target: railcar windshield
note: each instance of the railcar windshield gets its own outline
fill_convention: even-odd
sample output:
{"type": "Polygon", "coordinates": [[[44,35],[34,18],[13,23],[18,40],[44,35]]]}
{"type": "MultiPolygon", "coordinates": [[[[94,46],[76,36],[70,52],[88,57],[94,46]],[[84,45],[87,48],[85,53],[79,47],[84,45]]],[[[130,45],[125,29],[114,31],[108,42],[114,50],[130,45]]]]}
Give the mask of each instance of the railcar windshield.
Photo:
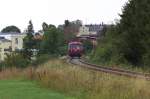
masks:
{"type": "Polygon", "coordinates": [[[69,44],[69,49],[75,48],[76,49],[83,49],[83,45],[81,44],[69,44]]]}

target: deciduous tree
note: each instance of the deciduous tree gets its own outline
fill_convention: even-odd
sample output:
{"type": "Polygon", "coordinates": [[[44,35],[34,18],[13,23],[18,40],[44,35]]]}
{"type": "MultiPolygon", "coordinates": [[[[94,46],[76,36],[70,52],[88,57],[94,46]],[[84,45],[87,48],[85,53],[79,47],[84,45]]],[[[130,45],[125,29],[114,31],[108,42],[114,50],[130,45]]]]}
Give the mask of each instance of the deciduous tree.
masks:
{"type": "Polygon", "coordinates": [[[17,27],[13,25],[12,26],[8,26],[1,30],[2,33],[7,33],[14,32],[21,33],[21,30],[17,27]]]}

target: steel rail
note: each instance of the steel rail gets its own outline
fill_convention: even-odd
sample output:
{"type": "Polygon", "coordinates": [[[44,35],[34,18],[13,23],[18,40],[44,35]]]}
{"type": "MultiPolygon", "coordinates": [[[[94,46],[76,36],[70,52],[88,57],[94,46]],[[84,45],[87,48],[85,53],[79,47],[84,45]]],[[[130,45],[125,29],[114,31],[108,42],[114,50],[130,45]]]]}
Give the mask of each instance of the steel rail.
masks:
{"type": "Polygon", "coordinates": [[[69,62],[71,63],[71,64],[80,66],[86,68],[94,70],[103,72],[108,73],[119,75],[124,76],[135,78],[146,79],[146,80],[150,80],[150,75],[148,74],[146,74],[138,72],[131,71],[117,68],[113,68],[109,67],[101,66],[93,64],[87,62],[82,59],[72,59],[71,61],[71,58],[69,62]]]}

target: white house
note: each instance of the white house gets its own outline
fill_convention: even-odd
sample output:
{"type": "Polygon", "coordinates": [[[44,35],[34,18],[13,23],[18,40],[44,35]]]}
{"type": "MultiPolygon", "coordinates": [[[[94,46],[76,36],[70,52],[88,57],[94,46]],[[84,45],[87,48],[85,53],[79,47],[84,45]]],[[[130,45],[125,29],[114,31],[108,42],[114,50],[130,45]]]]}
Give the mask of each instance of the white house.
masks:
{"type": "Polygon", "coordinates": [[[77,37],[84,36],[98,36],[99,33],[103,30],[104,26],[103,24],[93,24],[95,25],[91,24],[89,25],[82,25],[79,29],[79,31],[77,37]]]}
{"type": "Polygon", "coordinates": [[[89,35],[90,34],[89,29],[89,28],[83,25],[83,27],[82,25],[79,29],[79,34],[78,32],[77,37],[84,35],[89,35]]]}
{"type": "Polygon", "coordinates": [[[21,50],[23,47],[23,39],[26,35],[27,34],[17,33],[0,33],[0,61],[3,61],[6,56],[6,53],[9,53],[17,50],[21,50]]]}
{"type": "Polygon", "coordinates": [[[6,39],[10,40],[11,42],[12,51],[18,50],[19,48],[19,50],[23,48],[23,39],[26,35],[27,34],[19,33],[0,33],[0,37],[4,37],[6,39]]]}

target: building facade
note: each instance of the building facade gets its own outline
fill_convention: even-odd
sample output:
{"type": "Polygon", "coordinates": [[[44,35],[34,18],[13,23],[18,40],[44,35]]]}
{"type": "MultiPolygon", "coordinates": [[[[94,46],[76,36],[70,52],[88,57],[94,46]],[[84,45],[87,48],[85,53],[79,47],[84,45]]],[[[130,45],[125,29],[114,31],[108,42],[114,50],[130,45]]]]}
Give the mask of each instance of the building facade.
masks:
{"type": "Polygon", "coordinates": [[[3,61],[5,59],[6,55],[7,54],[8,54],[12,51],[11,48],[11,41],[2,37],[0,37],[0,61],[3,61]]]}
{"type": "Polygon", "coordinates": [[[89,33],[90,35],[89,28],[83,25],[83,27],[82,25],[79,29],[79,33],[78,31],[77,37],[85,35],[89,35],[89,33]]]}
{"type": "Polygon", "coordinates": [[[103,29],[104,27],[104,25],[102,24],[91,24],[89,25],[84,25],[79,28],[79,31],[77,35],[78,37],[81,36],[86,36],[84,35],[89,36],[95,36],[95,37],[99,35],[103,29]]]}
{"type": "Polygon", "coordinates": [[[27,34],[15,33],[0,33],[0,61],[3,61],[5,59],[6,55],[7,54],[8,54],[17,50],[19,50],[23,49],[23,40],[26,35],[27,34]]]}

